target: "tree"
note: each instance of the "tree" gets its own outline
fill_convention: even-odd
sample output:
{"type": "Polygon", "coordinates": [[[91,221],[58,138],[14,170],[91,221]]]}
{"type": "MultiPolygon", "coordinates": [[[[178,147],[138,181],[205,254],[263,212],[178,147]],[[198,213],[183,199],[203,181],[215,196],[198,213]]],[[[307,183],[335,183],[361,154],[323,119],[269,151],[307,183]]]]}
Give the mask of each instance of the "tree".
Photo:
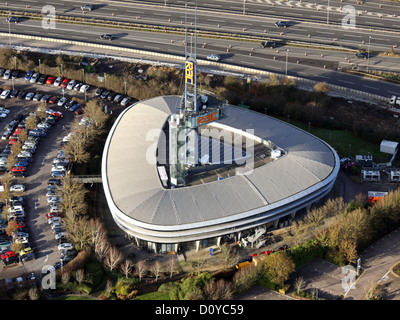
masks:
{"type": "Polygon", "coordinates": [[[128,259],[121,263],[120,267],[122,271],[125,275],[125,276],[127,279],[132,272],[134,268],[134,264],[132,260],[128,259]]]}
{"type": "Polygon", "coordinates": [[[155,277],[156,278],[155,281],[157,281],[160,275],[161,271],[161,263],[159,261],[155,261],[152,265],[151,267],[151,271],[155,277]]]}
{"type": "Polygon", "coordinates": [[[297,278],[296,279],[294,283],[294,286],[297,292],[298,295],[302,289],[304,285],[304,278],[301,276],[297,278]]]}
{"type": "Polygon", "coordinates": [[[138,275],[140,281],[142,281],[142,277],[146,274],[147,270],[147,263],[144,261],[142,260],[136,263],[136,270],[135,270],[137,275],[138,275]]]}
{"type": "Polygon", "coordinates": [[[170,275],[170,279],[172,279],[174,273],[176,273],[177,269],[177,262],[175,257],[171,257],[168,261],[167,265],[167,269],[170,275]]]}
{"type": "Polygon", "coordinates": [[[84,269],[80,268],[82,269],[78,269],[75,273],[75,278],[78,283],[81,284],[85,277],[85,274],[84,269]]]}
{"type": "Polygon", "coordinates": [[[239,255],[236,251],[235,253],[232,248],[228,245],[222,245],[221,248],[221,252],[222,258],[226,264],[227,267],[229,267],[233,265],[238,259],[239,255]]]}
{"type": "Polygon", "coordinates": [[[284,252],[278,252],[268,256],[263,262],[263,268],[268,274],[271,278],[271,280],[279,286],[283,287],[285,281],[289,279],[290,274],[295,271],[295,265],[291,257],[284,252]]]}
{"type": "Polygon", "coordinates": [[[116,248],[115,247],[111,247],[108,251],[105,257],[104,262],[106,266],[107,267],[108,267],[110,271],[112,271],[118,267],[118,266],[121,262],[123,258],[123,256],[121,252],[116,248]]]}

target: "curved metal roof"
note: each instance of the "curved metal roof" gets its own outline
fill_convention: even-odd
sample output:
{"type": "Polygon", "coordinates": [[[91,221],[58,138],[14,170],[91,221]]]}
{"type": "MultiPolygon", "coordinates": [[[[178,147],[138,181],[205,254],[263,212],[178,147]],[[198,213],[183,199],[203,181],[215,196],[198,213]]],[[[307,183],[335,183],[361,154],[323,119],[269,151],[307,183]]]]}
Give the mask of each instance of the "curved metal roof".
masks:
{"type": "Polygon", "coordinates": [[[245,175],[237,175],[218,181],[192,186],[173,189],[164,189],[158,175],[155,157],[155,151],[158,141],[158,134],[170,115],[180,103],[181,96],[162,96],[139,102],[128,108],[118,117],[108,136],[103,155],[102,166],[102,176],[104,188],[110,206],[132,219],[137,226],[157,230],[173,230],[179,226],[179,230],[188,229],[242,219],[251,211],[256,212],[258,208],[265,211],[268,206],[278,202],[289,202],[318,188],[320,183],[332,175],[336,178],[338,169],[337,156],[331,147],[316,137],[285,122],[245,109],[229,105],[227,111],[229,117],[218,122],[219,127],[227,126],[243,130],[254,129],[254,135],[270,141],[288,152],[285,156],[254,169],[252,173],[245,175]]]}

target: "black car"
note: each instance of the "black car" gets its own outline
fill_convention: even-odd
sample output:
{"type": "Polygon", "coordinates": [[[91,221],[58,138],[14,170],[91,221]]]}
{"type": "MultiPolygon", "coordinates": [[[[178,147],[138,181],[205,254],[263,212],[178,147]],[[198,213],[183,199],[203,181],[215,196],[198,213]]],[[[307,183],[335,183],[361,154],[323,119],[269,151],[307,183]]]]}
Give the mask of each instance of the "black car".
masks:
{"type": "Polygon", "coordinates": [[[107,40],[111,41],[113,38],[114,37],[110,34],[104,34],[100,36],[100,39],[103,40],[107,40]]]}
{"type": "Polygon", "coordinates": [[[19,261],[18,255],[17,257],[16,255],[14,256],[8,257],[4,259],[2,259],[2,261],[3,267],[4,267],[11,264],[18,263],[19,261]]]}
{"type": "Polygon", "coordinates": [[[282,27],[286,28],[288,25],[288,23],[284,21],[279,21],[275,23],[275,26],[278,27],[282,27]]]}
{"type": "Polygon", "coordinates": [[[362,58],[367,59],[368,57],[368,53],[366,52],[357,52],[355,55],[356,58],[362,58]]]}
{"type": "Polygon", "coordinates": [[[112,92],[110,90],[106,90],[102,92],[100,96],[100,98],[104,99],[112,92]]]}
{"type": "Polygon", "coordinates": [[[61,180],[59,179],[49,179],[48,181],[48,185],[56,185],[60,186],[61,184],[61,180]]]}
{"type": "Polygon", "coordinates": [[[14,119],[14,121],[20,122],[24,119],[24,115],[20,113],[16,115],[14,119]]]}
{"type": "Polygon", "coordinates": [[[11,78],[14,79],[16,79],[17,78],[19,74],[19,70],[13,70],[11,74],[11,78]]]}
{"type": "Polygon", "coordinates": [[[12,98],[17,97],[17,96],[19,92],[19,90],[17,89],[13,90],[10,92],[10,93],[9,97],[12,98]]]}
{"type": "Polygon", "coordinates": [[[112,92],[107,96],[107,100],[112,101],[113,101],[114,98],[117,94],[113,92],[112,92]]]}
{"type": "Polygon", "coordinates": [[[20,91],[17,96],[18,99],[24,99],[26,94],[26,92],[24,91],[20,91]]]}
{"type": "Polygon", "coordinates": [[[13,172],[13,177],[16,178],[22,177],[23,178],[27,177],[27,173],[25,172],[13,172]]]}
{"type": "Polygon", "coordinates": [[[264,48],[275,48],[276,46],[275,42],[269,41],[265,41],[261,43],[261,46],[264,48]]]}
{"type": "Polygon", "coordinates": [[[96,96],[100,96],[104,89],[102,88],[98,88],[95,93],[96,96]]]}
{"type": "Polygon", "coordinates": [[[38,81],[39,84],[45,84],[47,79],[47,76],[45,75],[41,75],[38,81]]]}

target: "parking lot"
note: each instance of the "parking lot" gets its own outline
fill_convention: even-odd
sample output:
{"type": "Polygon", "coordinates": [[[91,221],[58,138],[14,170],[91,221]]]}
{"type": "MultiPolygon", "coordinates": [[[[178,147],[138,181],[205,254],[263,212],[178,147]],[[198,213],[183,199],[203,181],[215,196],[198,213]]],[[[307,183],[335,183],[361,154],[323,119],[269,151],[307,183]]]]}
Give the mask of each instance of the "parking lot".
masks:
{"type": "MultiPolygon", "coordinates": [[[[46,106],[54,112],[48,112],[50,125],[45,127],[45,135],[40,136],[32,133],[31,142],[38,138],[34,149],[30,149],[32,160],[25,169],[26,177],[16,173],[10,184],[15,185],[22,184],[26,190],[15,193],[23,198],[23,205],[24,217],[20,218],[20,222],[25,224],[25,232],[29,234],[28,242],[34,253],[35,259],[10,264],[0,269],[0,284],[21,276],[25,279],[33,273],[40,279],[43,267],[45,273],[48,267],[60,262],[59,240],[56,239],[46,217],[50,213],[49,200],[48,181],[51,177],[52,167],[55,158],[60,156],[61,142],[71,131],[71,126],[74,119],[83,117],[82,111],[74,112],[79,109],[69,110],[64,107],[74,97],[80,99],[78,103],[94,97],[97,88],[90,88],[85,92],[65,88],[63,92],[60,86],[38,82],[32,83],[24,79],[26,73],[20,73],[16,79],[6,79],[0,78],[0,89],[10,89],[6,97],[0,97],[0,107],[8,111],[4,118],[0,118],[0,136],[6,131],[11,121],[15,120],[17,116],[22,114],[25,118],[32,112],[38,112],[38,107],[42,102],[38,99],[32,99],[38,93],[46,96],[46,106]],[[14,88],[25,93],[25,98],[18,97],[18,93],[11,99],[10,94],[14,88]],[[63,96],[67,102],[62,106],[56,104],[63,96]],[[27,92],[31,92],[31,98],[26,100],[27,92]],[[49,102],[52,96],[58,97],[53,99],[53,103],[49,102]]],[[[4,150],[10,143],[12,136],[0,140],[0,150],[4,150]]],[[[110,110],[115,106],[119,107],[120,105],[111,101],[108,105],[110,110]]],[[[15,129],[22,126],[23,120],[17,122],[15,129]]],[[[55,228],[61,227],[57,232],[62,231],[62,226],[55,225],[55,228]]],[[[3,253],[7,254],[9,250],[3,248],[3,253]]],[[[67,172],[59,171],[61,177],[67,172]]],[[[0,175],[0,180],[4,175],[4,170],[0,175]]],[[[84,105],[78,107],[83,109],[84,105]]]]}

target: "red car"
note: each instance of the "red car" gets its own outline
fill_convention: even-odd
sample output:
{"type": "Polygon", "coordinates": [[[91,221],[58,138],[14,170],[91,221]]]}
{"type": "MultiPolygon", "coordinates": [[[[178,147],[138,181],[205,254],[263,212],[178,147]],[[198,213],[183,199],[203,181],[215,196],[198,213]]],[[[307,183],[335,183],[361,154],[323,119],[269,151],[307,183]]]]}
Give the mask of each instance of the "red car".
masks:
{"type": "Polygon", "coordinates": [[[15,253],[12,251],[7,251],[7,252],[1,255],[1,258],[2,260],[7,258],[10,257],[15,256],[15,253]]]}
{"type": "Polygon", "coordinates": [[[62,218],[63,216],[63,214],[61,213],[49,212],[51,213],[46,214],[46,218],[49,219],[53,217],[58,217],[62,218]]]}
{"type": "Polygon", "coordinates": [[[26,168],[22,166],[16,166],[18,167],[14,167],[12,168],[12,172],[22,172],[26,171],[26,168]]]}
{"type": "Polygon", "coordinates": [[[50,98],[48,102],[51,104],[54,104],[58,102],[58,97],[54,96],[50,98]]]}
{"type": "Polygon", "coordinates": [[[51,113],[51,115],[56,116],[58,118],[63,118],[63,114],[62,113],[58,111],[55,111],[51,113]]]}
{"type": "Polygon", "coordinates": [[[46,84],[51,84],[49,85],[53,84],[56,78],[52,76],[49,76],[46,81],[46,84]]]}
{"type": "Polygon", "coordinates": [[[60,86],[62,87],[60,88],[66,88],[68,84],[70,81],[69,79],[64,79],[60,86]]]}

